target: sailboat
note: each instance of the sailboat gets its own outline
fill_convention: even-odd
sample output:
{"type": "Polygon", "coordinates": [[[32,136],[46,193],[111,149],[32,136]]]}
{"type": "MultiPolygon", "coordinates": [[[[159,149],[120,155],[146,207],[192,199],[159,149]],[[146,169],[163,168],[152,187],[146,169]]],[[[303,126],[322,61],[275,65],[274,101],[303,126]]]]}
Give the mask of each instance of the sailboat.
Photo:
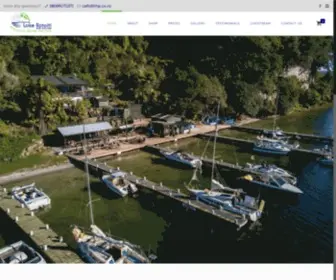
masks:
{"type": "MultiPolygon", "coordinates": [[[[225,186],[218,180],[214,179],[215,171],[215,164],[216,142],[218,135],[218,125],[216,125],[214,142],[213,157],[212,161],[211,184],[211,189],[199,189],[188,186],[187,189],[197,200],[202,202],[206,204],[214,206],[232,213],[239,214],[243,216],[247,216],[249,220],[254,222],[258,220],[261,216],[262,212],[258,206],[258,201],[254,198],[249,196],[244,193],[242,189],[235,189],[225,186]]],[[[197,172],[199,168],[195,169],[193,177],[189,185],[193,182],[197,181],[197,172]]],[[[219,114],[219,105],[218,103],[217,112],[217,118],[219,114]]]]}
{"type": "MultiPolygon", "coordinates": [[[[90,216],[91,225],[90,227],[90,231],[86,231],[78,226],[76,225],[72,226],[72,233],[77,245],[80,256],[88,263],[120,264],[145,263],[150,263],[151,259],[147,257],[140,247],[122,239],[109,236],[94,224],[94,220],[91,193],[90,180],[88,166],[88,162],[86,150],[84,146],[85,162],[85,170],[87,178],[87,184],[89,200],[90,216]]],[[[86,142],[85,135],[85,125],[83,125],[84,142],[86,142]]]]}

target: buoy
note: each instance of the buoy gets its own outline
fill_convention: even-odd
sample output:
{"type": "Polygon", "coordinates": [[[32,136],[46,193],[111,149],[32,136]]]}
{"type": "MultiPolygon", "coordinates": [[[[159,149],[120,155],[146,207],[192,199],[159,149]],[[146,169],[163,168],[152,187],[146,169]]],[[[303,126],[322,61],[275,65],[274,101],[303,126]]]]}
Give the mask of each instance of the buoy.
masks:
{"type": "Polygon", "coordinates": [[[117,155],[121,155],[121,151],[119,151],[118,150],[117,155]]]}

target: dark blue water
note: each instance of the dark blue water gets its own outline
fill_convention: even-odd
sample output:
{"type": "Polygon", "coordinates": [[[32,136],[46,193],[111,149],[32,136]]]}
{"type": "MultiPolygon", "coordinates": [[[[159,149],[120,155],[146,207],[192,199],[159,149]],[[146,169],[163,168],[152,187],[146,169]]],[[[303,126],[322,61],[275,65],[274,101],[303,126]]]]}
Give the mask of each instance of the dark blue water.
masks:
{"type": "MultiPolygon", "coordinates": [[[[290,168],[297,173],[299,181],[299,188],[305,193],[295,198],[287,198],[276,196],[270,197],[267,204],[268,214],[259,230],[261,235],[254,239],[255,244],[251,245],[252,242],[247,242],[251,250],[256,250],[256,254],[263,260],[269,256],[269,262],[296,262],[329,263],[333,262],[333,168],[324,166],[312,159],[308,159],[302,158],[292,160],[296,163],[289,163],[290,168]]],[[[316,118],[314,125],[315,133],[320,135],[333,136],[333,109],[331,108],[316,118]]]]}

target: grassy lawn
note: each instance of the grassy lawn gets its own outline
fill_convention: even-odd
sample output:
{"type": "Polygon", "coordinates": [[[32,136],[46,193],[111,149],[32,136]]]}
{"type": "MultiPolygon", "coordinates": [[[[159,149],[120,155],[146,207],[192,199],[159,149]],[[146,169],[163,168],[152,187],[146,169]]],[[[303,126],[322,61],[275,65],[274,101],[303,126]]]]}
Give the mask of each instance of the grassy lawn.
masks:
{"type": "Polygon", "coordinates": [[[57,156],[40,153],[41,154],[37,154],[31,155],[27,157],[19,159],[17,159],[11,162],[0,162],[0,174],[2,175],[15,172],[24,169],[29,168],[42,167],[51,166],[60,163],[66,162],[67,158],[64,156],[57,156]]]}

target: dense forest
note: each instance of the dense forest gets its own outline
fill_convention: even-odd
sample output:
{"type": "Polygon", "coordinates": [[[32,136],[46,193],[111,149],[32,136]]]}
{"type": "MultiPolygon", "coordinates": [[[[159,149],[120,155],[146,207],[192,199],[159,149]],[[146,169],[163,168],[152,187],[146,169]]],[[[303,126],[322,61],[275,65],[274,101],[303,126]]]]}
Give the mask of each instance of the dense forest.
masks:
{"type": "Polygon", "coordinates": [[[222,114],[241,113],[253,116],[273,114],[277,103],[279,114],[286,114],[298,107],[306,107],[331,101],[333,89],[332,73],[321,75],[316,69],[327,64],[333,43],[332,37],[98,37],[1,37],[0,44],[0,132],[3,136],[13,134],[13,127],[26,127],[41,132],[41,120],[45,127],[42,131],[54,129],[58,125],[78,122],[86,118],[89,102],[73,104],[71,114],[65,110],[62,101],[56,98],[59,94],[56,89],[42,80],[32,82],[31,75],[65,75],[74,74],[90,83],[95,90],[113,100],[128,100],[142,103],[146,114],[165,112],[181,114],[190,119],[201,118],[205,111],[220,99],[222,114]],[[103,85],[109,85],[107,90],[103,85]]]}

